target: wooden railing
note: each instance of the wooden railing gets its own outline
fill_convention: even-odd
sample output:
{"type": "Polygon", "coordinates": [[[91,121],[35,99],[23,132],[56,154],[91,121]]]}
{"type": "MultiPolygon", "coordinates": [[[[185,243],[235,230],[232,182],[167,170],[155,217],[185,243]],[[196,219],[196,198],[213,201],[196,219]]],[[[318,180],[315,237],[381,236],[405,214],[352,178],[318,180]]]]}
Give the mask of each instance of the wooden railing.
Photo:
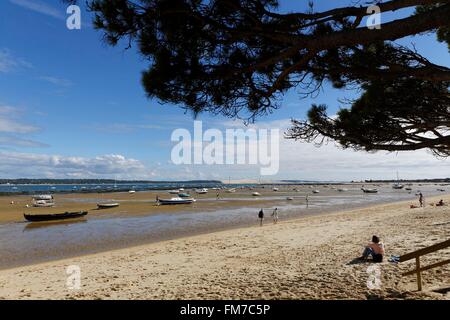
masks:
{"type": "Polygon", "coordinates": [[[427,270],[448,264],[450,263],[450,259],[439,262],[423,267],[421,267],[420,262],[420,256],[421,256],[440,250],[450,247],[450,239],[448,240],[428,247],[400,256],[399,261],[404,262],[416,258],[416,268],[413,270],[402,274],[402,276],[406,276],[410,275],[415,274],[417,275],[417,279],[418,291],[422,291],[422,283],[421,272],[427,270]]]}

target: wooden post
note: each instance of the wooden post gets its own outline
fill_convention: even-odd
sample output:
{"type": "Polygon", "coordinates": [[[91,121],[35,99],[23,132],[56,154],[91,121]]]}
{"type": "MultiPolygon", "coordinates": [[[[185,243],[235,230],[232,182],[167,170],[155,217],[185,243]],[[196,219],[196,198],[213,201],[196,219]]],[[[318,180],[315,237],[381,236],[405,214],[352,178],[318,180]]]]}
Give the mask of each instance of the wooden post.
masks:
{"type": "Polygon", "coordinates": [[[416,259],[416,263],[417,279],[418,291],[422,291],[422,282],[421,278],[420,261],[420,256],[417,256],[416,259]]]}

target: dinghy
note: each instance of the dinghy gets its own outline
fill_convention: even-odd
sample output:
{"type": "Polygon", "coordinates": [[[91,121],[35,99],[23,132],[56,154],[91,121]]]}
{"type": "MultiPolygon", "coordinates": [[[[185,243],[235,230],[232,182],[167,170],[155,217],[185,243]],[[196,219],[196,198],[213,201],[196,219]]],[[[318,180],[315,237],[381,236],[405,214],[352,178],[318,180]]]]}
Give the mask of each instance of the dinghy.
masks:
{"type": "Polygon", "coordinates": [[[157,204],[162,205],[168,205],[185,204],[190,204],[194,202],[195,200],[192,198],[186,198],[174,197],[170,199],[159,199],[157,200],[157,204]]]}
{"type": "Polygon", "coordinates": [[[254,192],[253,191],[252,196],[260,196],[262,195],[258,192],[254,192]]]}
{"type": "Polygon", "coordinates": [[[87,215],[89,213],[86,211],[81,211],[79,212],[68,212],[52,214],[24,214],[24,218],[29,221],[33,222],[46,221],[51,221],[58,220],[71,219],[83,217],[87,215]]]}
{"type": "Polygon", "coordinates": [[[121,204],[118,203],[98,203],[97,205],[98,209],[105,209],[117,207],[121,204]]]}
{"type": "Polygon", "coordinates": [[[180,193],[177,195],[181,198],[189,198],[192,196],[188,193],[180,193]]]}
{"type": "Polygon", "coordinates": [[[378,190],[375,188],[361,188],[361,190],[365,193],[378,193],[378,190]]]}

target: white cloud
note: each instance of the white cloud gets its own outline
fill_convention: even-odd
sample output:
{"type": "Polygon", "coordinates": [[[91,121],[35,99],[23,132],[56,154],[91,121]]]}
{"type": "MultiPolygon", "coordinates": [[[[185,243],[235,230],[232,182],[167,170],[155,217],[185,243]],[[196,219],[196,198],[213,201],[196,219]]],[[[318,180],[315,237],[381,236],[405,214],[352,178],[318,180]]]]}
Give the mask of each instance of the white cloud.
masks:
{"type": "Polygon", "coordinates": [[[31,63],[28,62],[22,58],[15,56],[14,55],[10,50],[3,48],[4,49],[0,49],[0,73],[9,73],[17,70],[21,68],[28,68],[32,67],[31,63]]]}
{"type": "Polygon", "coordinates": [[[60,178],[78,177],[83,178],[106,178],[129,179],[150,179],[153,175],[152,171],[146,168],[141,161],[116,154],[102,155],[91,158],[85,157],[76,157],[57,155],[26,153],[4,151],[0,153],[0,176],[5,177],[37,177],[60,178]]]}
{"type": "Polygon", "coordinates": [[[161,125],[145,124],[141,124],[119,123],[110,123],[112,124],[104,123],[97,123],[90,126],[94,128],[97,131],[107,133],[116,133],[120,134],[133,132],[139,130],[166,130],[171,129],[161,125]]]}
{"type": "MultiPolygon", "coordinates": [[[[256,129],[265,128],[269,129],[278,128],[280,132],[280,169],[278,174],[274,176],[262,176],[263,180],[273,179],[274,180],[283,179],[344,181],[366,179],[395,179],[397,170],[401,178],[405,179],[428,178],[441,178],[450,177],[450,159],[438,159],[427,150],[393,153],[383,152],[371,153],[354,151],[350,149],[344,150],[332,142],[319,147],[311,144],[285,139],[282,134],[290,127],[290,119],[283,119],[266,122],[258,122],[247,127],[238,121],[229,121],[221,123],[204,122],[203,132],[213,124],[217,124],[217,129],[223,130],[225,128],[251,128],[256,129]]],[[[187,170],[181,166],[173,166],[172,174],[176,173],[185,177],[195,178],[200,175],[209,179],[219,178],[227,180],[229,175],[234,179],[259,179],[259,166],[251,165],[197,165],[191,167],[187,170]]],[[[192,134],[192,128],[186,127],[192,134]]]]}
{"type": "Polygon", "coordinates": [[[43,2],[35,0],[9,0],[11,3],[19,6],[26,9],[39,13],[59,19],[65,19],[65,12],[58,9],[43,2]]]}
{"type": "Polygon", "coordinates": [[[40,76],[39,79],[47,82],[54,85],[64,87],[69,87],[73,85],[73,83],[69,80],[62,78],[55,77],[51,76],[40,76]]]}
{"type": "Polygon", "coordinates": [[[28,133],[35,132],[39,130],[39,128],[34,126],[21,123],[16,121],[16,120],[5,118],[0,118],[0,132],[13,133],[28,133]]]}
{"type": "Polygon", "coordinates": [[[21,113],[20,109],[13,107],[4,105],[0,105],[0,133],[16,133],[23,134],[35,132],[40,130],[40,128],[35,126],[23,123],[18,120],[17,119],[21,113]]]}
{"type": "Polygon", "coordinates": [[[37,148],[46,147],[50,146],[44,143],[28,139],[10,136],[0,136],[0,146],[8,146],[25,147],[29,148],[30,147],[39,147],[37,148]]]}

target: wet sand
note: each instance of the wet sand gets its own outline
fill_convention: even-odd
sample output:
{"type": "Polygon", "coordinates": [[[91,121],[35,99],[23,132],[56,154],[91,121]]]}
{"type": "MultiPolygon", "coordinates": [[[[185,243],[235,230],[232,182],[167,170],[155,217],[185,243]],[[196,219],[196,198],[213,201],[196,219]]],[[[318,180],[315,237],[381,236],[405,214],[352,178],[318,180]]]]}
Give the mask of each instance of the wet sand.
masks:
{"type": "MultiPolygon", "coordinates": [[[[215,232],[228,229],[257,225],[256,213],[263,207],[269,220],[273,208],[278,207],[281,220],[286,220],[338,211],[360,208],[407,199],[415,204],[416,200],[414,193],[393,190],[389,185],[379,186],[380,194],[374,195],[363,194],[358,185],[346,186],[347,192],[339,192],[336,186],[315,186],[320,190],[320,194],[311,194],[313,189],[307,186],[299,187],[287,186],[279,187],[279,191],[275,192],[270,188],[258,189],[262,197],[252,197],[251,193],[256,190],[239,190],[235,193],[220,192],[220,199],[216,201],[216,193],[212,189],[208,195],[196,195],[198,201],[191,205],[167,206],[155,206],[154,201],[156,195],[167,198],[172,196],[166,192],[140,192],[133,195],[127,193],[55,195],[57,208],[27,208],[28,212],[55,212],[85,210],[91,210],[85,219],[43,223],[33,223],[25,222],[20,211],[30,201],[30,197],[18,197],[14,205],[10,205],[3,198],[3,207],[7,207],[10,211],[3,215],[7,222],[0,223],[0,269],[4,269],[82,255],[95,253],[195,235],[215,232]],[[121,204],[118,208],[99,210],[93,209],[98,201],[115,200],[121,204]],[[309,193],[309,206],[305,200],[305,195],[309,193]],[[286,196],[292,196],[295,200],[287,201],[286,196]],[[292,189],[298,188],[298,192],[292,189]]],[[[434,186],[428,186],[428,193],[432,193],[434,186]]]]}
{"type": "MultiPolygon", "coordinates": [[[[297,186],[289,185],[276,187],[280,189],[275,192],[271,187],[248,189],[239,189],[234,193],[228,193],[223,190],[219,191],[219,201],[216,201],[216,190],[210,190],[208,194],[197,194],[192,190],[184,190],[189,193],[198,201],[192,205],[174,206],[155,206],[156,197],[167,199],[176,196],[162,190],[137,192],[133,195],[126,192],[54,194],[56,206],[49,208],[39,208],[31,207],[31,195],[11,195],[0,196],[0,223],[17,222],[24,221],[23,214],[28,213],[34,214],[45,213],[59,213],[69,211],[89,211],[89,216],[102,217],[113,215],[122,217],[160,214],[178,212],[191,212],[229,208],[238,208],[248,206],[258,207],[276,203],[286,203],[286,197],[293,197],[296,203],[306,204],[305,198],[308,194],[311,205],[315,198],[320,200],[324,196],[354,195],[363,196],[360,183],[356,184],[336,185],[297,186]],[[120,207],[103,210],[97,210],[98,202],[120,202],[120,207]],[[338,192],[338,188],[347,188],[346,192],[338,192]],[[251,196],[256,191],[262,195],[258,197],[251,196]],[[320,194],[313,194],[312,190],[320,190],[320,194]]],[[[376,187],[380,189],[379,195],[365,195],[374,198],[388,194],[398,196],[383,199],[389,201],[402,200],[402,196],[410,194],[412,199],[417,190],[421,189],[425,195],[435,195],[437,186],[433,184],[428,184],[420,186],[416,184],[411,193],[404,190],[393,191],[390,185],[376,185],[366,184],[367,188],[376,187]]]]}
{"type": "MultiPolygon", "coordinates": [[[[448,239],[450,234],[450,206],[409,209],[410,200],[401,203],[378,205],[367,208],[316,216],[311,216],[289,221],[282,221],[275,225],[266,220],[264,227],[255,226],[184,238],[35,265],[0,271],[0,298],[7,299],[378,299],[450,299],[448,291],[434,292],[434,288],[450,288],[450,265],[423,272],[424,292],[416,292],[415,276],[401,277],[401,273],[413,269],[414,262],[395,264],[386,261],[378,265],[381,272],[381,286],[377,289],[367,288],[368,275],[367,270],[371,263],[360,263],[355,260],[373,233],[381,236],[386,246],[386,256],[404,254],[448,239]],[[66,269],[70,265],[78,265],[81,269],[81,289],[68,289],[66,269]]],[[[423,257],[421,262],[425,265],[448,259],[449,249],[423,257]]],[[[428,199],[429,204],[443,198],[448,204],[450,196],[446,195],[428,199]]]]}

